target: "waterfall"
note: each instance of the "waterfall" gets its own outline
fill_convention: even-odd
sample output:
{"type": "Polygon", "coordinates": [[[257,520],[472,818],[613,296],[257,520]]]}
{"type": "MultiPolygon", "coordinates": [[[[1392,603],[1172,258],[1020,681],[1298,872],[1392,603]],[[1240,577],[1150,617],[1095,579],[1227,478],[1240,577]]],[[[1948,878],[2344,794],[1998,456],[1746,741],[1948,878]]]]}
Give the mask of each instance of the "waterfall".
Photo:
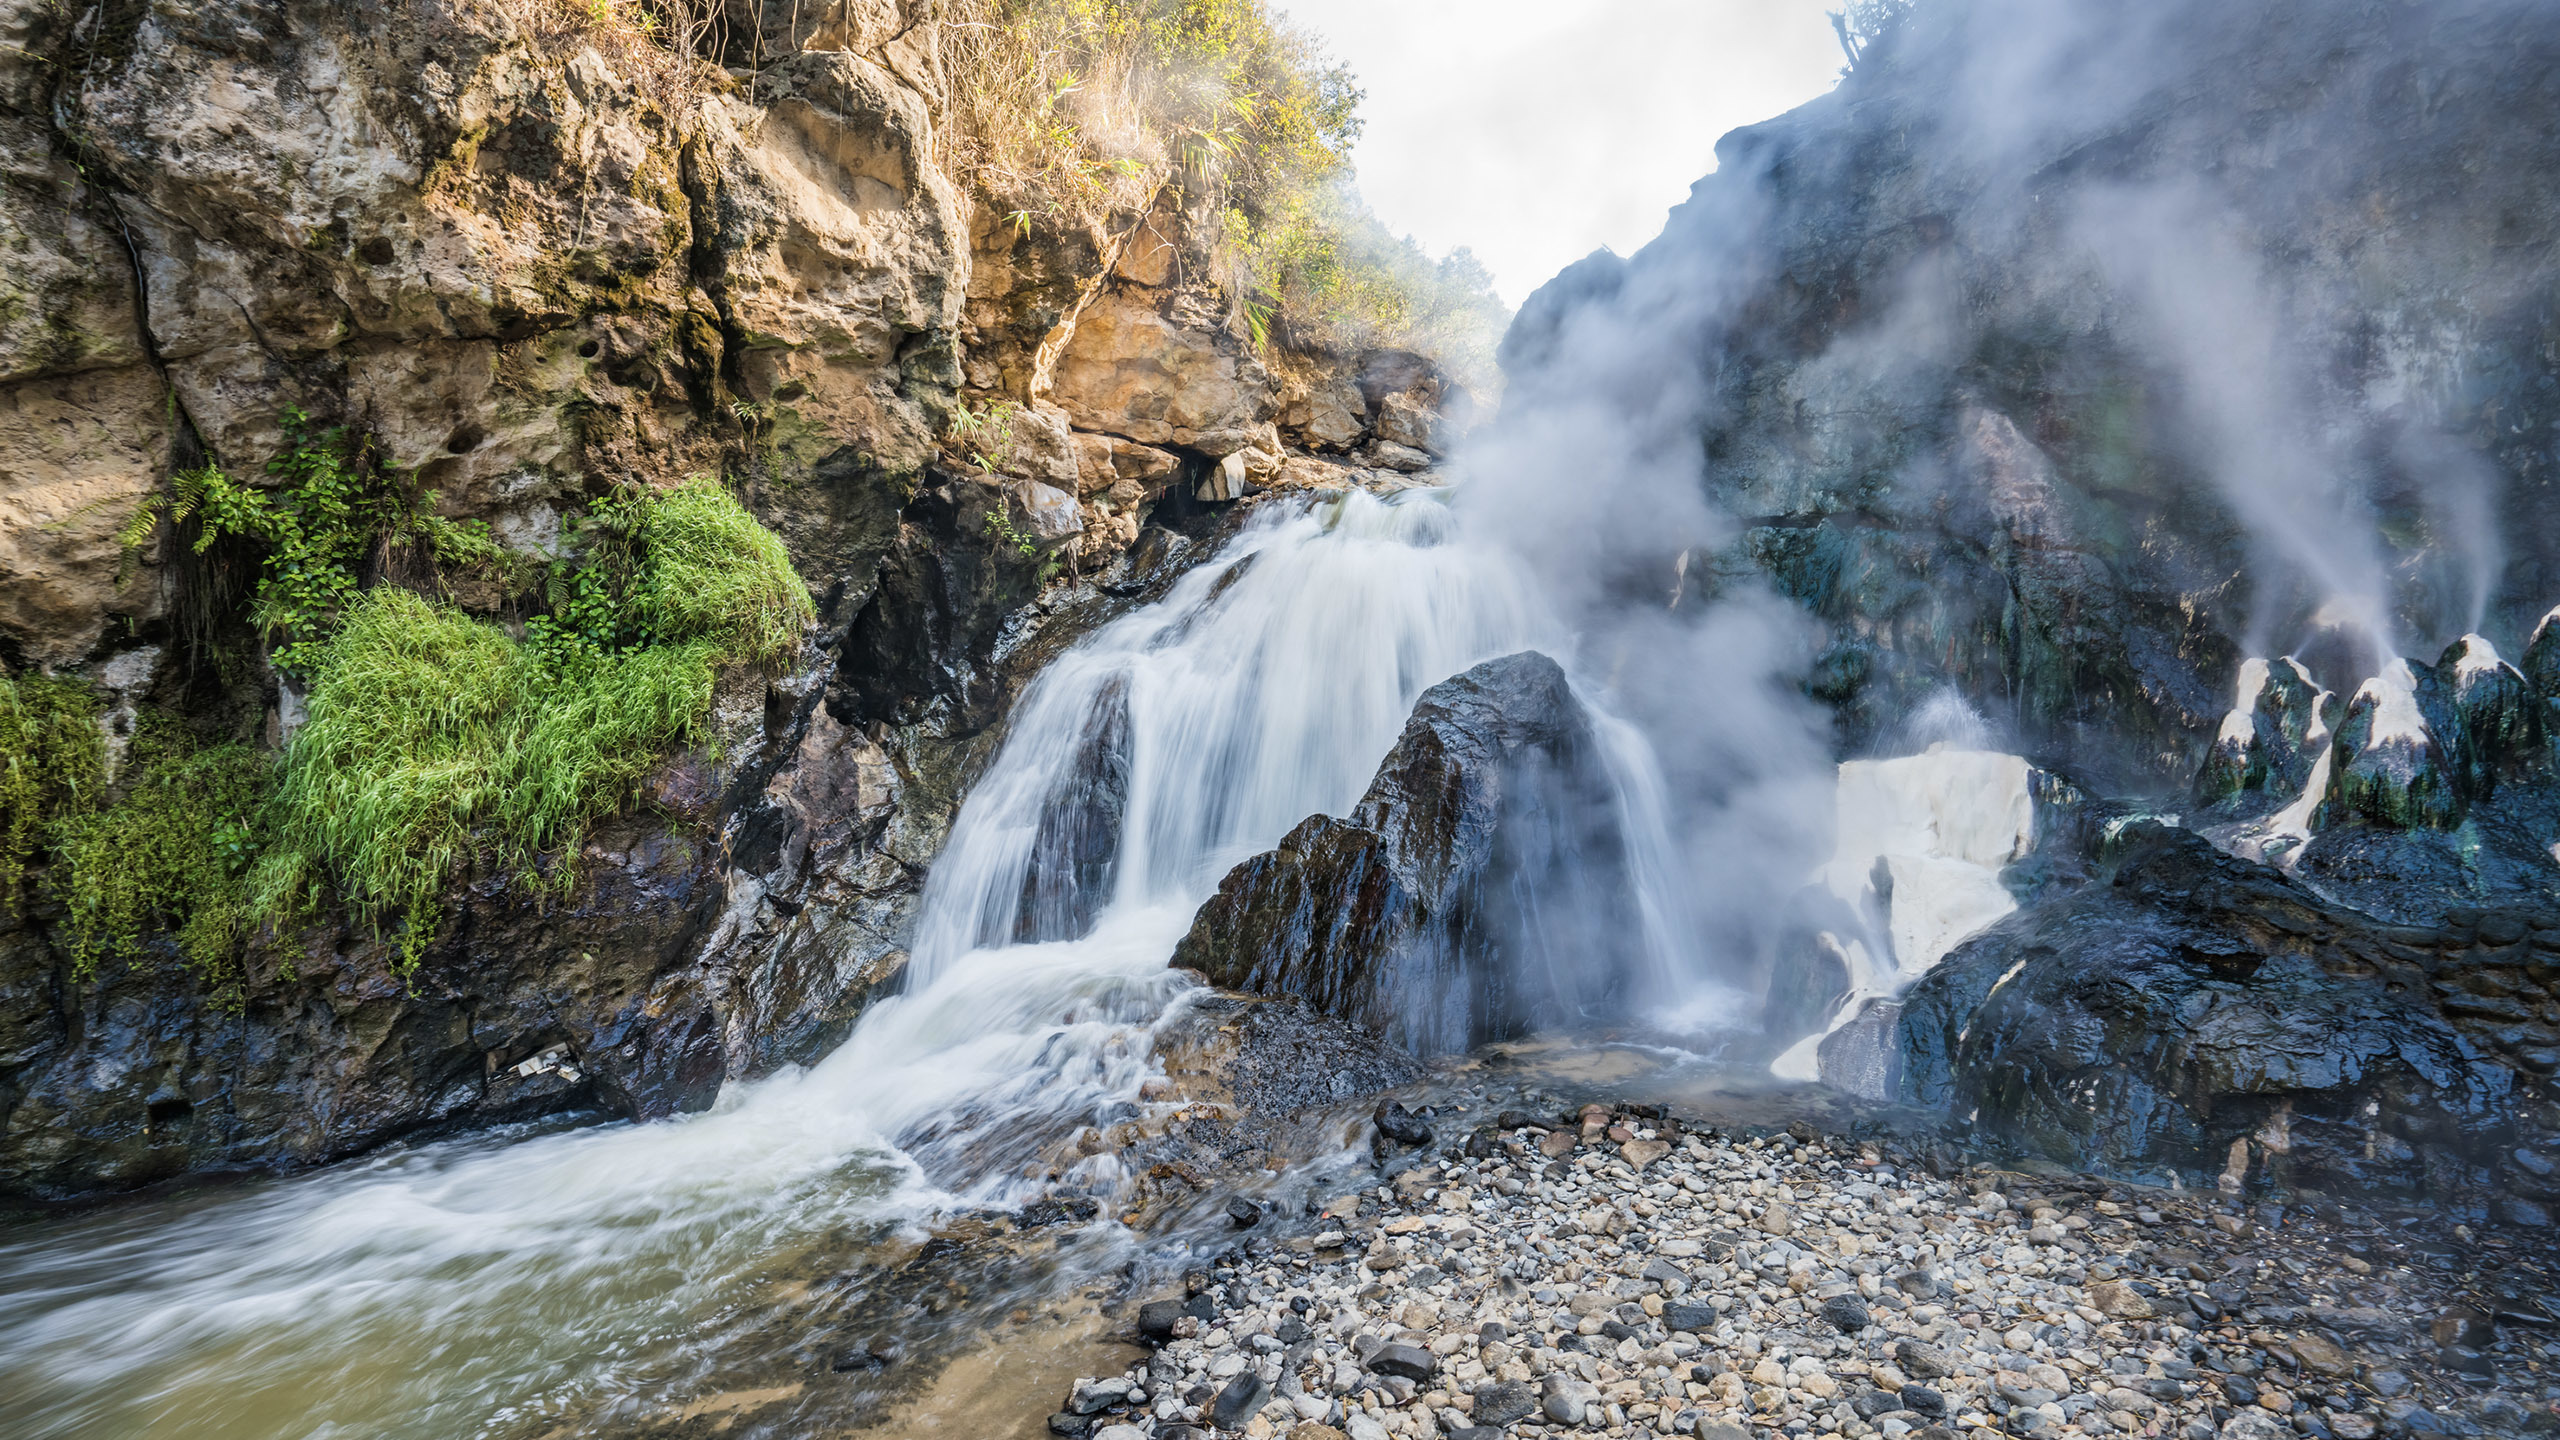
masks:
{"type": "MultiPolygon", "coordinates": [[[[1428,491],[1382,501],[1357,493],[1296,507],[1274,504],[1162,601],[1113,622],[1048,667],[1021,700],[1000,753],[965,805],[926,889],[906,993],[873,1005],[841,1047],[813,1066],[730,1089],[710,1112],[657,1123],[485,1137],[388,1152],[330,1170],[21,1230],[0,1251],[0,1379],[16,1435],[451,1436],[636,1403],[686,1374],[688,1344],[734,1317],[756,1288],[830,1235],[890,1228],[961,1206],[1028,1201],[1063,1164],[1066,1182],[1106,1191],[1119,1177],[1108,1154],[1070,1160],[1077,1131],[1141,1114],[1153,1032],[1191,984],[1166,961],[1196,907],[1229,868],[1316,811],[1342,813],[1356,801],[1424,688],[1481,660],[1532,646],[1569,654],[1524,577],[1493,551],[1458,543],[1449,508],[1428,491]]],[[[1647,896],[1637,923],[1671,999],[1700,978],[1684,936],[1659,784],[1641,741],[1610,721],[1607,747],[1647,896]]]]}

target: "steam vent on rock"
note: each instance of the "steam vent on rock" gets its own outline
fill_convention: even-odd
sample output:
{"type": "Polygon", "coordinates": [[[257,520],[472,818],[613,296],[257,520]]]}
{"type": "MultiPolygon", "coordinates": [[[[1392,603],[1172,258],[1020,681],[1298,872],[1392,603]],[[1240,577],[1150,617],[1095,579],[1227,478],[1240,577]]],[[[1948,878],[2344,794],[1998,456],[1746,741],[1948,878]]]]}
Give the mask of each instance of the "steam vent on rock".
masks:
{"type": "Polygon", "coordinates": [[[0,1438],[232,1440],[1237,1440],[2403,1440],[2560,1435],[2560,5],[2548,0],[1868,0],[1754,6],[1191,0],[0,0],[0,1438]]]}

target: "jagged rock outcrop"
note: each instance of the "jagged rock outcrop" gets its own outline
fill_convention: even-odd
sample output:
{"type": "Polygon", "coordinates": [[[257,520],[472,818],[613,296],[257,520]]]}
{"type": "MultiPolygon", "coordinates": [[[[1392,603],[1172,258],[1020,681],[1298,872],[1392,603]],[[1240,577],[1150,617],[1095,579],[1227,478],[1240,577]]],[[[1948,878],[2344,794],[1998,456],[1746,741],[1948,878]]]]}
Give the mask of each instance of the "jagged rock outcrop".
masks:
{"type": "Polygon", "coordinates": [[[2437,669],[2394,657],[2349,700],[2334,743],[2335,757],[2322,812],[2326,820],[2362,819],[2400,828],[2450,829],[2462,818],[2469,761],[2461,719],[2437,669]]]}
{"type": "Polygon", "coordinates": [[[2154,824],[2129,837],[2112,879],[2010,917],[1959,949],[1906,995],[1900,1017],[1903,1098],[1964,1113],[1990,1134],[2033,1153],[2117,1172],[2260,1184],[2499,1205],[2509,1218],[2548,1224],[2549,1183],[2515,1153],[2551,1154],[2560,1122],[2542,1083],[2560,1064],[2551,977],[2560,971],[2560,910],[2459,911],[2437,927],[2395,927],[2321,900],[2270,867],[2222,854],[2194,833],[2154,824]]]}
{"type": "Polygon", "coordinates": [[[1344,818],[1312,815],[1272,850],[1238,865],[1200,910],[1172,960],[1227,988],[1304,997],[1326,1013],[1356,1021],[1421,1055],[1437,1054],[1606,1014],[1635,988],[1633,893],[1615,812],[1617,803],[1589,716],[1555,662],[1532,651],[1480,664],[1426,691],[1362,801],[1344,818]]]}
{"type": "Polygon", "coordinates": [[[2329,747],[2342,708],[2295,657],[2283,656],[2271,663],[2254,657],[2241,664],[2237,701],[2208,749],[2194,789],[2199,804],[2259,812],[2298,796],[2310,782],[2322,751],[2329,747]]]}

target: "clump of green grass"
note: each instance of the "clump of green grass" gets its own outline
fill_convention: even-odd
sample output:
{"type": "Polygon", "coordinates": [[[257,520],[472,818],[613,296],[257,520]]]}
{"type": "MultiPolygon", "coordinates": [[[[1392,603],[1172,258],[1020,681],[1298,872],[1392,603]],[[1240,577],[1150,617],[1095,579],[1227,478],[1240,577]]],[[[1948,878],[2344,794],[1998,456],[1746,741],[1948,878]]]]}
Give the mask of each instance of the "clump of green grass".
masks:
{"type": "Polygon", "coordinates": [[[90,978],[104,959],[137,960],[153,934],[171,934],[180,958],[200,974],[225,1008],[238,1008],[241,989],[239,950],[256,923],[243,882],[260,849],[260,811],[271,769],[264,754],[237,743],[200,748],[168,717],[146,713],[128,752],[121,797],[113,804],[64,816],[54,828],[55,886],[66,907],[75,979],[90,978]]]}
{"type": "Polygon", "coordinates": [[[772,664],[795,652],[814,613],[806,585],[794,570],[779,537],[759,524],[718,481],[701,478],[647,497],[637,510],[633,541],[639,554],[629,605],[653,644],[705,643],[726,663],[772,664]]]}
{"type": "Polygon", "coordinates": [[[358,919],[400,933],[399,972],[411,972],[441,927],[443,892],[454,876],[481,859],[511,868],[526,885],[564,887],[574,876],[573,856],[591,823],[629,804],[667,749],[698,739],[711,707],[717,666],[776,663],[794,651],[814,610],[780,543],[715,482],[701,479],[665,492],[630,494],[598,505],[584,530],[592,551],[555,572],[553,590],[567,600],[518,642],[502,629],[406,591],[378,587],[356,602],[318,660],[307,722],[288,749],[274,806],[275,840],[255,879],[259,907],[277,915],[310,915],[332,894],[358,919]]]}
{"type": "Polygon", "coordinates": [[[104,785],[103,737],[97,722],[99,703],[93,688],[81,682],[31,676],[0,679],[0,910],[14,911],[25,867],[35,856],[58,820],[98,801],[104,785]]]}

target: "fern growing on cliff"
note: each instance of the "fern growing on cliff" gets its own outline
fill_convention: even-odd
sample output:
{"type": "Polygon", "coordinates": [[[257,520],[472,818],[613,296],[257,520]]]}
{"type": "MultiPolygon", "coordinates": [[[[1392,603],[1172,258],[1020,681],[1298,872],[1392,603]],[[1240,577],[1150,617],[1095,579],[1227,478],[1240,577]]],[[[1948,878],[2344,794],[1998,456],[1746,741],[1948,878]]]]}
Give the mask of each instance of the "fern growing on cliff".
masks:
{"type": "Polygon", "coordinates": [[[278,483],[272,487],[245,486],[214,465],[177,472],[168,493],[139,507],[118,538],[129,553],[143,545],[163,517],[173,524],[196,519],[198,554],[224,539],[251,541],[264,551],[250,618],[275,646],[272,662],[290,674],[307,675],[323,639],[366,582],[366,572],[422,556],[429,565],[492,565],[500,554],[484,523],[451,521],[434,513],[436,492],[415,490],[377,462],[366,439],[343,428],[320,428],[297,408],[282,417],[287,446],[266,467],[278,483]]]}

